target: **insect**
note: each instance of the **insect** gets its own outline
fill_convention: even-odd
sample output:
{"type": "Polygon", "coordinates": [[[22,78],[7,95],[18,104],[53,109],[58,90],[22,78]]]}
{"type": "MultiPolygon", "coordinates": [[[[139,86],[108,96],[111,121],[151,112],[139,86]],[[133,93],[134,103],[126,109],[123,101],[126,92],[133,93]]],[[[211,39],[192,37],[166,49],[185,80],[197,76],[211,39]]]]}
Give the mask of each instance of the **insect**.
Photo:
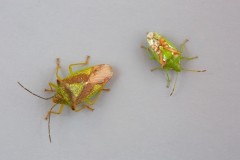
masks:
{"type": "Polygon", "coordinates": [[[25,88],[22,84],[18,82],[19,85],[32,94],[42,99],[47,100],[52,99],[53,104],[45,117],[46,121],[48,118],[48,125],[49,139],[51,143],[50,126],[50,114],[61,114],[63,110],[64,106],[68,106],[72,110],[76,112],[81,111],[86,108],[92,111],[95,109],[91,106],[95,104],[99,96],[102,91],[110,91],[110,89],[106,89],[104,88],[106,84],[111,78],[113,75],[112,67],[106,64],[102,64],[94,66],[86,67],[80,70],[73,71],[73,66],[86,66],[89,62],[90,56],[87,56],[85,62],[73,64],[69,64],[69,75],[64,78],[60,77],[59,72],[60,68],[61,68],[60,64],[60,60],[58,57],[56,61],[57,62],[56,73],[56,84],[51,82],[49,84],[50,89],[45,89],[46,92],[51,92],[55,94],[48,98],[42,97],[25,88]],[[52,110],[58,105],[60,105],[58,112],[52,110]]]}
{"type": "Polygon", "coordinates": [[[204,72],[207,70],[194,70],[182,68],[181,64],[181,60],[192,60],[198,58],[198,56],[192,57],[187,57],[183,56],[183,51],[185,47],[185,45],[188,41],[187,39],[182,43],[179,51],[174,45],[174,44],[164,37],[156,32],[148,32],[147,35],[147,39],[148,47],[142,46],[142,48],[145,48],[148,54],[149,58],[158,62],[160,66],[151,69],[151,71],[159,70],[163,70],[166,72],[167,82],[167,88],[169,88],[171,80],[169,73],[172,70],[176,72],[176,78],[174,84],[174,86],[170,95],[171,96],[174,92],[176,86],[176,82],[178,77],[178,73],[182,71],[202,72],[204,72]]]}

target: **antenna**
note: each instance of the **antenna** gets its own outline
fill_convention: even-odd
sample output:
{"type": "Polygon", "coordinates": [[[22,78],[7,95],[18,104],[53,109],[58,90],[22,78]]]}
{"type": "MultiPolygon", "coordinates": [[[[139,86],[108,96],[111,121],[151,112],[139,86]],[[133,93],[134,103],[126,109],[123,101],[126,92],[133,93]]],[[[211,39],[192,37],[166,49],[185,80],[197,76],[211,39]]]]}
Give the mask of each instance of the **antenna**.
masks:
{"type": "Polygon", "coordinates": [[[54,96],[46,98],[40,96],[34,93],[28,89],[23,86],[20,82],[17,82],[21,87],[33,95],[39,98],[46,100],[48,100],[54,97],[54,96]]]}

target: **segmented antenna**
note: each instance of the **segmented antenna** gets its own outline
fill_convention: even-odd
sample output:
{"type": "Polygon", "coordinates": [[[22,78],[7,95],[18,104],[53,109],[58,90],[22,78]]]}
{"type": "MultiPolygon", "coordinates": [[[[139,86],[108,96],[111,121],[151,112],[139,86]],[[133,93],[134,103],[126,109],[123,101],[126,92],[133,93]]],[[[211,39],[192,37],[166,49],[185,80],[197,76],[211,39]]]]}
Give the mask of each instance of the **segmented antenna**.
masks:
{"type": "Polygon", "coordinates": [[[33,95],[39,98],[46,100],[52,99],[54,96],[46,98],[44,97],[42,97],[34,93],[28,89],[23,86],[20,82],[17,82],[21,87],[33,95]]]}

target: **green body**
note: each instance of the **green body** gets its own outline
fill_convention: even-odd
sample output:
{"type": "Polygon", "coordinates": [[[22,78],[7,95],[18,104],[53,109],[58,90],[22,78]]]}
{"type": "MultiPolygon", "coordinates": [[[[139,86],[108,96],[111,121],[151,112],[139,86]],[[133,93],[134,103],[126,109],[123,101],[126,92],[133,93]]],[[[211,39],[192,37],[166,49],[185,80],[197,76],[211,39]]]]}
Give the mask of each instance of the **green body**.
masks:
{"type": "MultiPolygon", "coordinates": [[[[156,67],[150,70],[153,71],[158,69],[162,69],[166,72],[167,82],[167,87],[171,86],[170,85],[171,79],[169,73],[169,71],[173,70],[177,73],[182,71],[182,70],[186,71],[199,72],[204,72],[207,70],[199,70],[185,69],[181,67],[181,60],[183,59],[188,60],[192,60],[198,58],[197,56],[193,57],[186,57],[182,56],[182,53],[186,43],[189,40],[185,40],[181,45],[179,51],[174,45],[174,44],[167,39],[161,35],[155,32],[148,32],[147,37],[148,47],[143,47],[146,49],[150,59],[157,61],[160,66],[156,67]]],[[[172,95],[174,91],[177,79],[178,76],[176,76],[173,89],[170,95],[172,95]]]]}
{"type": "Polygon", "coordinates": [[[55,84],[51,82],[49,84],[50,89],[46,89],[44,91],[56,93],[51,97],[45,98],[38,95],[34,93],[26,88],[19,82],[18,83],[20,86],[33,95],[42,99],[47,100],[52,99],[53,103],[54,103],[50,109],[44,119],[49,119],[48,123],[49,139],[51,143],[50,128],[50,114],[61,114],[65,105],[70,107],[73,111],[78,112],[86,108],[90,109],[92,111],[95,109],[90,106],[94,105],[98,97],[102,91],[109,91],[109,89],[104,89],[105,84],[110,80],[113,74],[111,66],[106,64],[102,64],[94,66],[84,68],[80,70],[74,72],[72,69],[73,66],[82,66],[87,65],[89,60],[90,56],[87,56],[85,62],[73,64],[69,64],[69,70],[70,74],[66,77],[62,78],[60,77],[58,72],[61,67],[59,58],[56,59],[57,65],[56,71],[57,83],[55,84]],[[53,110],[60,103],[59,111],[55,111],[53,110]]]}
{"type": "Polygon", "coordinates": [[[181,70],[180,62],[181,60],[181,54],[173,44],[172,42],[171,42],[167,39],[159,34],[155,32],[150,32],[154,35],[153,36],[147,37],[148,47],[148,52],[151,58],[152,59],[158,62],[162,67],[162,69],[170,69],[180,73],[181,70]],[[161,40],[167,43],[164,45],[167,46],[172,50],[169,50],[165,48],[160,44],[160,40],[161,40]],[[165,64],[163,65],[161,64],[160,59],[160,54],[162,54],[163,59],[165,62],[165,64]],[[174,55],[172,49],[180,54],[174,55]]]}

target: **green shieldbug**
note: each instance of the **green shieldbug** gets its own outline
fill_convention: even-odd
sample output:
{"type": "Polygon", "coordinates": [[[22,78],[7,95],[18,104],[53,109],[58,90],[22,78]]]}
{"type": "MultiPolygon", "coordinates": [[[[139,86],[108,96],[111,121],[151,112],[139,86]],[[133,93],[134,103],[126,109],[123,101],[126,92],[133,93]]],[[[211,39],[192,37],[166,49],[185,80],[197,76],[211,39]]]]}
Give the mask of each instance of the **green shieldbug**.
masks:
{"type": "Polygon", "coordinates": [[[185,69],[181,67],[181,60],[192,60],[198,58],[197,56],[195,57],[185,57],[181,54],[183,54],[183,50],[188,40],[185,40],[181,45],[179,51],[174,45],[174,44],[164,37],[156,32],[148,32],[147,36],[147,40],[148,46],[149,47],[141,46],[146,49],[150,59],[157,61],[157,62],[161,65],[157,67],[150,70],[153,71],[160,69],[165,70],[167,78],[167,87],[171,86],[170,85],[171,79],[170,81],[169,71],[173,70],[177,73],[173,89],[170,95],[170,97],[173,93],[175,89],[177,79],[178,75],[178,72],[185,71],[200,72],[204,72],[207,70],[197,70],[185,69]]]}
{"type": "Polygon", "coordinates": [[[58,73],[60,68],[60,61],[61,60],[57,59],[57,66],[56,71],[57,83],[55,84],[51,82],[49,84],[50,89],[45,89],[45,91],[54,93],[53,97],[45,98],[40,96],[32,92],[26,88],[18,82],[19,85],[32,94],[42,99],[47,100],[52,99],[53,103],[45,118],[47,121],[48,120],[49,139],[51,143],[50,128],[50,114],[61,114],[65,105],[70,107],[72,111],[78,112],[86,108],[92,111],[95,110],[90,106],[94,105],[97,99],[102,91],[108,91],[111,89],[106,89],[104,88],[106,84],[111,78],[113,74],[112,67],[106,64],[102,64],[94,66],[87,67],[80,70],[74,72],[72,68],[74,66],[83,66],[88,64],[90,57],[88,55],[84,63],[69,64],[69,74],[66,78],[61,78],[58,73]],[[57,104],[60,104],[60,107],[58,111],[53,111],[53,108],[57,106],[57,104]],[[79,108],[76,106],[82,106],[79,108]]]}

